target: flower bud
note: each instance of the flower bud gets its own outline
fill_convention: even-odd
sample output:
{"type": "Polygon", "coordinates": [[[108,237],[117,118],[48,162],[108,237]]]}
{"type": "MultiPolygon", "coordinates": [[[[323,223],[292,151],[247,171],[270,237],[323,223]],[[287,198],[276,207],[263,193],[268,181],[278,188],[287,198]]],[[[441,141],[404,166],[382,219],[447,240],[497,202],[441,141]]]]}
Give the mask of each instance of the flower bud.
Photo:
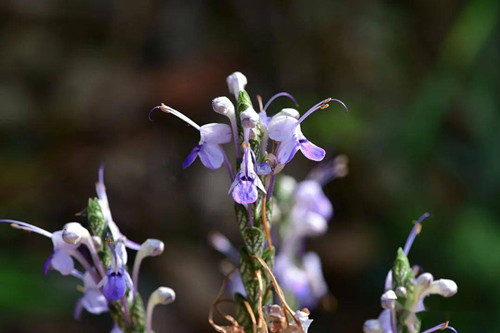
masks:
{"type": "Polygon", "coordinates": [[[450,297],[456,294],[458,289],[457,285],[453,280],[447,279],[440,279],[438,280],[433,282],[430,287],[428,291],[429,294],[438,294],[444,297],[450,297]]]}
{"type": "Polygon", "coordinates": [[[241,122],[243,128],[255,128],[259,121],[259,116],[255,110],[250,107],[245,110],[245,111],[241,112],[240,116],[241,122]]]}
{"type": "Polygon", "coordinates": [[[139,250],[144,257],[151,256],[156,256],[161,255],[164,249],[164,244],[162,241],[155,239],[147,239],[141,246],[140,250],[139,250]]]}
{"type": "Polygon", "coordinates": [[[424,273],[420,275],[417,280],[417,286],[425,289],[429,288],[433,282],[433,277],[431,273],[424,273]]]}
{"type": "Polygon", "coordinates": [[[166,287],[160,287],[154,291],[151,295],[148,303],[154,306],[158,304],[161,304],[166,305],[171,303],[175,301],[176,294],[175,293],[173,289],[166,287]]]}
{"type": "Polygon", "coordinates": [[[226,81],[227,81],[228,88],[230,93],[234,95],[237,100],[238,98],[239,92],[244,89],[247,83],[247,78],[240,72],[234,72],[234,73],[228,76],[226,81]]]}
{"type": "Polygon", "coordinates": [[[234,114],[235,110],[235,108],[233,104],[227,97],[223,96],[222,97],[218,97],[212,100],[212,107],[214,111],[220,114],[227,116],[234,114]]]}
{"type": "Polygon", "coordinates": [[[63,229],[62,237],[65,242],[75,245],[81,242],[82,238],[90,236],[89,232],[80,224],[76,222],[72,222],[66,224],[63,229]]]}
{"type": "Polygon", "coordinates": [[[396,293],[392,290],[387,290],[381,297],[381,304],[382,308],[387,309],[392,309],[395,307],[395,303],[397,299],[396,293]]]}
{"type": "Polygon", "coordinates": [[[407,294],[407,290],[406,288],[402,286],[398,286],[395,291],[395,293],[397,296],[406,298],[407,294]]]}

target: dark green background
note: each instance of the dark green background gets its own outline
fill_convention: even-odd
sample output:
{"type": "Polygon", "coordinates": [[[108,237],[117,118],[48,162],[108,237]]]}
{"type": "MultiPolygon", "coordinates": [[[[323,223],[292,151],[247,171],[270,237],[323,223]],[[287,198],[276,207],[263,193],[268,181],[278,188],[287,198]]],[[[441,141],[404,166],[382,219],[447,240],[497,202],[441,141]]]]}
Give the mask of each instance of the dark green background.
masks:
{"type": "MultiPolygon", "coordinates": [[[[140,290],[146,297],[158,284],[175,288],[179,300],[170,306],[156,308],[155,321],[156,332],[209,332],[207,310],[220,285],[219,256],[206,243],[207,232],[218,229],[240,244],[230,196],[226,195],[229,183],[223,170],[209,171],[198,162],[183,172],[180,163],[199,139],[196,131],[161,113],[153,114],[154,123],[147,121],[147,111],[162,101],[182,111],[200,123],[226,121],[211,110],[210,103],[214,96],[227,95],[225,77],[237,69],[249,78],[248,92],[268,98],[275,92],[286,90],[297,97],[302,111],[327,96],[340,98],[351,108],[348,115],[335,105],[310,117],[303,125],[303,132],[312,141],[326,148],[329,158],[340,152],[350,157],[350,175],[325,187],[336,208],[329,232],[308,245],[322,256],[326,278],[338,305],[332,310],[316,309],[311,332],[360,332],[363,321],[378,316],[385,275],[412,225],[411,221],[427,210],[435,215],[426,222],[409,258],[438,277],[455,279],[460,291],[452,299],[428,298],[429,312],[423,316],[425,329],[448,319],[462,332],[500,332],[500,225],[500,129],[499,2],[494,0],[464,1],[180,1],[65,1],[5,0],[0,3],[0,107],[1,111],[0,216],[27,221],[53,231],[75,219],[93,193],[99,163],[106,163],[106,180],[113,214],[125,234],[139,242],[151,236],[166,241],[164,255],[144,261],[140,290]]],[[[73,305],[79,296],[73,277],[64,278],[53,272],[43,278],[42,264],[53,248],[49,239],[16,231],[3,225],[0,234],[0,332],[110,331],[110,319],[85,314],[80,322],[72,320],[73,305]]],[[[302,179],[314,164],[298,155],[285,170],[302,179]]],[[[274,109],[288,104],[281,100],[274,109]]]]}

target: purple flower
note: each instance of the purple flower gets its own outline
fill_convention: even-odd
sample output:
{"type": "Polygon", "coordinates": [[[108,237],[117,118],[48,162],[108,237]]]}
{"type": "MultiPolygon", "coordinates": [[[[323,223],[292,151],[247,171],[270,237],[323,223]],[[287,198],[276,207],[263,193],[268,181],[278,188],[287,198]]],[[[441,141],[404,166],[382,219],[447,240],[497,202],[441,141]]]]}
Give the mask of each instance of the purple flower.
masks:
{"type": "Polygon", "coordinates": [[[112,254],[112,259],[111,266],[107,270],[106,274],[102,281],[98,285],[98,287],[102,287],[102,292],[108,301],[115,301],[120,299],[125,296],[128,287],[133,291],[133,284],[130,276],[124,268],[122,264],[118,259],[117,254],[117,250],[113,244],[109,244],[112,254]]]}
{"type": "Polygon", "coordinates": [[[240,204],[251,204],[258,200],[258,189],[265,193],[267,193],[262,183],[255,170],[253,153],[250,147],[245,146],[243,159],[239,170],[230,188],[228,193],[232,193],[233,199],[240,204]]]}
{"type": "Polygon", "coordinates": [[[269,121],[268,126],[269,137],[274,140],[280,142],[277,152],[277,159],[280,164],[286,164],[292,159],[299,149],[307,159],[321,162],[326,154],[324,150],[310,142],[304,135],[301,130],[300,123],[316,110],[327,108],[330,101],[336,101],[340,103],[347,109],[341,101],[328,98],[315,105],[299,118],[299,114],[297,110],[289,108],[283,110],[277,114],[269,121]]]}
{"type": "Polygon", "coordinates": [[[184,161],[182,166],[185,168],[189,167],[199,155],[201,161],[204,166],[210,169],[218,169],[223,163],[225,159],[225,153],[221,146],[223,144],[230,142],[232,137],[231,127],[226,124],[212,123],[200,126],[180,112],[163,104],[152,109],[150,113],[156,109],[160,109],[161,111],[175,116],[192,126],[200,132],[200,141],[193,149],[184,161]]]}
{"type": "Polygon", "coordinates": [[[327,196],[324,193],[320,184],[313,180],[304,180],[298,184],[295,194],[295,205],[302,209],[310,211],[318,214],[324,218],[328,219],[332,216],[333,212],[333,208],[331,203],[327,196]]]}
{"type": "Polygon", "coordinates": [[[109,268],[106,275],[107,280],[103,287],[102,292],[106,299],[110,301],[115,301],[121,299],[125,295],[127,288],[127,284],[124,276],[125,272],[123,268],[120,268],[116,270],[109,268]]]}
{"type": "Polygon", "coordinates": [[[320,260],[317,254],[312,252],[307,252],[300,260],[300,266],[286,253],[280,253],[276,258],[274,272],[277,278],[284,290],[292,293],[299,302],[302,307],[314,307],[323,296],[327,294],[328,288],[324,279],[320,260]]]}

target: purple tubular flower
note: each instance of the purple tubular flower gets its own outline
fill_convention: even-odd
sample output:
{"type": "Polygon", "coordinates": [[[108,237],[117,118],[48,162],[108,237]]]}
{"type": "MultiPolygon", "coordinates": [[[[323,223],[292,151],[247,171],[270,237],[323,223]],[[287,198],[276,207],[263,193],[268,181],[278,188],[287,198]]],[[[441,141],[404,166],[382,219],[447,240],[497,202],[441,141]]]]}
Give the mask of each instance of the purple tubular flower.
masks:
{"type": "Polygon", "coordinates": [[[247,146],[244,150],[244,154],[240,169],[231,185],[228,193],[232,193],[233,199],[240,204],[250,204],[255,202],[258,197],[258,189],[265,193],[266,191],[254,168],[254,157],[251,148],[247,146]]]}
{"type": "Polygon", "coordinates": [[[106,275],[107,276],[107,280],[102,290],[103,295],[105,296],[107,300],[111,301],[115,301],[121,299],[125,295],[127,288],[127,284],[124,277],[125,273],[124,269],[120,268],[116,270],[109,268],[106,275]]]}
{"type": "Polygon", "coordinates": [[[112,262],[106,273],[106,275],[103,279],[98,285],[99,288],[103,285],[102,292],[108,301],[115,301],[121,299],[125,294],[127,290],[127,287],[133,290],[133,284],[130,276],[127,271],[123,268],[123,264],[119,259],[117,253],[117,249],[113,244],[109,244],[112,254],[112,262]]]}
{"type": "Polygon", "coordinates": [[[232,131],[230,126],[226,124],[212,123],[200,126],[180,112],[163,104],[152,109],[150,113],[155,109],[159,109],[163,112],[174,115],[188,124],[192,126],[200,132],[200,141],[193,149],[184,161],[182,165],[185,168],[189,167],[199,155],[201,161],[204,166],[210,169],[217,169],[221,167],[224,162],[225,153],[221,146],[223,144],[230,142],[232,138],[232,131]]]}
{"type": "Polygon", "coordinates": [[[310,142],[303,134],[300,127],[301,122],[316,110],[326,108],[331,100],[341,103],[347,111],[347,109],[342,101],[328,98],[315,105],[299,118],[299,113],[293,109],[285,109],[273,116],[268,125],[269,137],[274,140],[280,142],[279,148],[277,150],[277,156],[279,163],[284,164],[288,163],[294,156],[299,149],[306,158],[315,161],[322,161],[326,153],[324,150],[310,142]]]}

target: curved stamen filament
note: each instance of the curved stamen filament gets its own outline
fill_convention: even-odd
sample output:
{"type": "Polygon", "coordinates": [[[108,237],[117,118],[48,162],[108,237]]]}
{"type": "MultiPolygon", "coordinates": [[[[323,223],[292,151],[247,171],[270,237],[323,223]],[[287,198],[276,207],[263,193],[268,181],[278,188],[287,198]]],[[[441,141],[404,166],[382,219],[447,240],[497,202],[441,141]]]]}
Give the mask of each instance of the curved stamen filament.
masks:
{"type": "Polygon", "coordinates": [[[456,329],[450,326],[449,325],[449,321],[447,321],[443,323],[429,329],[421,333],[428,333],[435,332],[435,331],[448,329],[456,333],[458,333],[456,329]]]}
{"type": "Polygon", "coordinates": [[[414,241],[416,237],[419,233],[421,229],[421,223],[427,218],[431,216],[431,214],[427,212],[426,212],[417,220],[408,237],[404,247],[404,252],[407,257],[414,241]]]}
{"type": "Polygon", "coordinates": [[[294,97],[290,94],[286,92],[281,92],[272,96],[265,105],[262,110],[262,111],[266,112],[271,103],[278,98],[284,96],[282,97],[287,97],[294,102],[297,107],[298,105],[298,104],[294,97]]]}
{"type": "Polygon", "coordinates": [[[155,107],[149,112],[148,117],[151,121],[151,115],[154,110],[158,109],[165,113],[174,115],[175,116],[184,121],[195,128],[195,129],[200,130],[200,126],[197,124],[192,120],[180,112],[162,103],[160,106],[155,107]]]}
{"type": "Polygon", "coordinates": [[[315,111],[319,109],[324,109],[328,107],[329,105],[328,103],[333,101],[341,104],[348,113],[348,109],[346,105],[340,100],[331,98],[328,98],[318,103],[312,107],[305,113],[299,118],[298,122],[299,124],[315,111]]]}
{"type": "Polygon", "coordinates": [[[43,229],[27,223],[15,220],[5,219],[0,219],[1,224],[2,223],[10,223],[12,228],[23,230],[30,232],[34,232],[49,238],[52,238],[52,233],[47,231],[43,229]]]}

